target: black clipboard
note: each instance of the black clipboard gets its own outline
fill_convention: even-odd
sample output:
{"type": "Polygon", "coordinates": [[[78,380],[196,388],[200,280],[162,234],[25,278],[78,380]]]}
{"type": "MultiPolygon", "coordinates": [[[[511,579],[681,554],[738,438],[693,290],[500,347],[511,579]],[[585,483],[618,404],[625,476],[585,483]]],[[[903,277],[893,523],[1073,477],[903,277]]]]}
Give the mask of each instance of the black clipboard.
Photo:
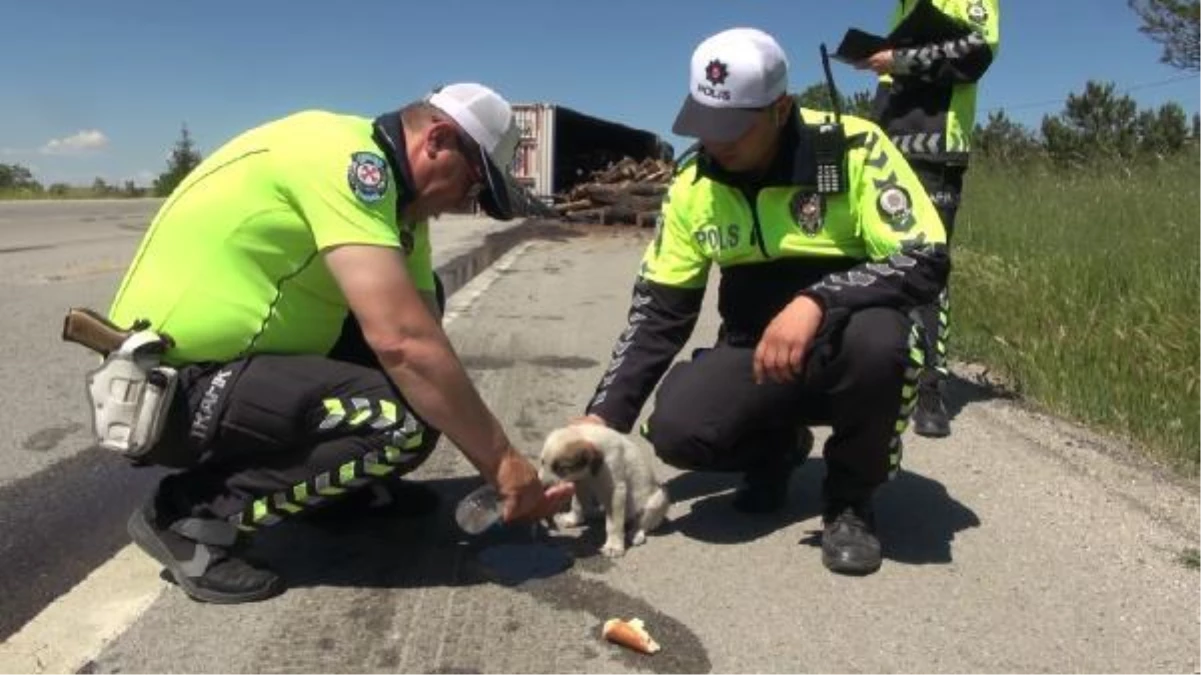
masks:
{"type": "Polygon", "coordinates": [[[974,28],[963,22],[957,21],[934,7],[933,2],[920,1],[909,15],[890,32],[887,38],[893,48],[911,48],[931,43],[960,38],[970,34],[974,28]]]}
{"type": "Polygon", "coordinates": [[[891,47],[891,41],[887,38],[850,27],[846,32],[842,40],[832,56],[837,59],[849,63],[856,63],[865,59],[880,51],[891,47]]]}

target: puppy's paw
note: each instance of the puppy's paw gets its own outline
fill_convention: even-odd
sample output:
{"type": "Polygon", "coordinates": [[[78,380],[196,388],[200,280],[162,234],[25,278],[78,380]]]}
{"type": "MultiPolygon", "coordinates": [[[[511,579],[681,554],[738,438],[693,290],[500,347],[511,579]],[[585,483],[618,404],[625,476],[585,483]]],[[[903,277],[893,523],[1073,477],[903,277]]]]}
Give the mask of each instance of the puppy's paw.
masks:
{"type": "Polygon", "coordinates": [[[555,514],[554,519],[555,524],[561,529],[567,529],[579,527],[583,524],[584,518],[581,514],[574,512],[555,514]]]}
{"type": "Polygon", "coordinates": [[[601,549],[601,553],[607,557],[612,558],[622,557],[625,554],[626,550],[624,543],[607,540],[601,549]]]}
{"type": "Polygon", "coordinates": [[[634,546],[638,546],[644,544],[647,540],[647,536],[645,531],[640,529],[635,532],[632,538],[631,545],[634,546]]]}

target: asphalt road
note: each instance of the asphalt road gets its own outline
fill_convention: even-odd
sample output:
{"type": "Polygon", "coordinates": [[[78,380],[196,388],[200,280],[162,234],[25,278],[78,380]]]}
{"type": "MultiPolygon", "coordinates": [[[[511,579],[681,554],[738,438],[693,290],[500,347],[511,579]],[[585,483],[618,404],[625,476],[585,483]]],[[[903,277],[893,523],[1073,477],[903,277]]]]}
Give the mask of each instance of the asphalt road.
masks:
{"type": "MultiPolygon", "coordinates": [[[[594,530],[546,535],[550,544],[574,556],[570,570],[547,578],[505,579],[487,562],[495,544],[529,544],[532,533],[522,530],[471,540],[453,528],[452,503],[477,483],[456,449],[445,443],[416,475],[444,494],[443,508],[432,518],[284,523],[261,537],[259,551],[290,579],[291,591],[266,603],[231,608],[197,604],[154,576],[157,568],[120,538],[119,522],[148,479],[86,450],[77,370],[86,360],[55,341],[66,304],[106,301],[114,282],[116,270],[134,244],[118,214],[91,237],[78,225],[59,236],[27,216],[13,240],[55,245],[0,254],[0,281],[19,316],[4,347],[5,408],[0,554],[2,617],[12,616],[12,594],[45,577],[44,598],[22,608],[24,618],[9,620],[0,652],[0,671],[171,672],[829,672],[1198,672],[1199,575],[1180,558],[1198,545],[1198,486],[1175,480],[1089,432],[1032,413],[961,380],[952,389],[955,435],[938,441],[907,435],[904,473],[879,494],[878,509],[887,562],[878,574],[862,579],[836,577],[822,568],[817,543],[821,459],[813,457],[794,480],[792,506],[778,517],[748,518],[729,509],[732,477],[682,473],[656,463],[674,502],[664,529],[614,562],[596,553],[602,537],[594,530]],[[653,657],[635,655],[599,640],[600,625],[610,616],[642,617],[664,650],[653,657]],[[36,514],[73,500],[79,505],[39,521],[36,514]],[[39,562],[13,566],[40,547],[39,562]],[[106,527],[103,543],[85,543],[106,527]]],[[[448,331],[483,394],[520,446],[533,453],[546,433],[578,412],[599,377],[624,318],[644,233],[544,229],[527,241],[517,234],[472,258],[478,266],[511,245],[504,259],[453,295],[448,331]]],[[[693,344],[710,341],[714,329],[712,295],[693,344]]],[[[9,212],[0,209],[0,250],[8,249],[9,212]]]]}
{"type": "MultiPolygon", "coordinates": [[[[7,332],[0,344],[0,375],[7,384],[0,392],[0,503],[0,600],[0,638],[5,638],[126,544],[124,520],[163,472],[151,468],[134,470],[111,453],[92,447],[81,373],[95,364],[86,348],[60,341],[62,315],[68,307],[81,305],[106,310],[119,280],[160,200],[100,200],[45,202],[0,202],[0,293],[5,299],[7,332]]],[[[442,220],[433,235],[438,251],[434,258],[451,293],[511,246],[530,227],[453,215],[442,220]]]]}
{"type": "MultiPolygon", "coordinates": [[[[14,449],[0,454],[0,486],[46,468],[77,453],[88,439],[81,372],[95,362],[85,348],[60,341],[63,314],[71,305],[107,309],[121,275],[161,199],[27,202],[0,202],[0,286],[7,329],[0,343],[0,364],[8,386],[0,388],[0,447],[14,449]]],[[[450,215],[432,232],[447,286],[451,291],[512,243],[512,237],[500,236],[517,225],[450,215]]]]}

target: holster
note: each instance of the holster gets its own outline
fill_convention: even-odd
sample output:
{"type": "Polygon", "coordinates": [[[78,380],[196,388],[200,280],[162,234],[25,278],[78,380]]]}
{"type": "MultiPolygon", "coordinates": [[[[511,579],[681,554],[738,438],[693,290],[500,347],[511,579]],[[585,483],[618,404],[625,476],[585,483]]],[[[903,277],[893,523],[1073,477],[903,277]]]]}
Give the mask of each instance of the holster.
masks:
{"type": "Polygon", "coordinates": [[[120,453],[136,461],[151,450],[159,440],[168,415],[177,385],[178,373],[174,368],[162,365],[161,358],[167,343],[163,337],[150,330],[139,330],[123,341],[119,348],[107,354],[99,367],[87,373],[87,388],[96,439],[100,447],[120,453]]]}

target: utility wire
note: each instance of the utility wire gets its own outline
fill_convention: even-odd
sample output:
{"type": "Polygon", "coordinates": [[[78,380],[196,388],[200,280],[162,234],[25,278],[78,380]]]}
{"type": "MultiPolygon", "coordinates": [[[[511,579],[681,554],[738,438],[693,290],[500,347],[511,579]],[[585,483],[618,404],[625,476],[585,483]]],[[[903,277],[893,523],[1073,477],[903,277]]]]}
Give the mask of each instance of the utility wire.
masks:
{"type": "MultiPolygon", "coordinates": [[[[1028,102],[1012,105],[995,106],[984,111],[986,113],[1000,111],[1004,112],[1035,108],[1066,103],[1067,95],[1056,99],[1028,102]]],[[[1197,79],[1198,75],[1183,75],[1161,80],[1135,84],[1117,91],[1117,93],[1126,94],[1134,91],[1162,86],[1190,79],[1197,79]]]]}

